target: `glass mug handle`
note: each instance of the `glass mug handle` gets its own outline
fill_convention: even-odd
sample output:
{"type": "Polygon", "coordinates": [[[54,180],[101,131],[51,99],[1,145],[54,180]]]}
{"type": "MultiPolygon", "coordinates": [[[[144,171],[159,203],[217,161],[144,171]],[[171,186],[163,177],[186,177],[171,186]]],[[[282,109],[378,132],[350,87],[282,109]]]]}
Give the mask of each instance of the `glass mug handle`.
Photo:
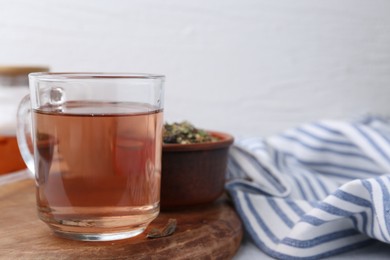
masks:
{"type": "Polygon", "coordinates": [[[16,130],[17,140],[18,144],[21,155],[28,168],[31,173],[35,176],[34,158],[33,156],[32,141],[31,108],[30,95],[26,95],[21,101],[18,108],[17,113],[17,132],[16,130]]]}

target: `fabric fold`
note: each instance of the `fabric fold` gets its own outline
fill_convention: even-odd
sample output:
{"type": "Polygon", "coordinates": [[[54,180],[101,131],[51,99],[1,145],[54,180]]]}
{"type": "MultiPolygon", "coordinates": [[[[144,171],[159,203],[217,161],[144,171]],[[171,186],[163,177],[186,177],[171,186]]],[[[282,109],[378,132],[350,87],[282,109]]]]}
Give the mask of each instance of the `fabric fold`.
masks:
{"type": "Polygon", "coordinates": [[[227,190],[230,194],[247,231],[256,246],[271,256],[280,259],[316,259],[330,256],[358,248],[378,240],[386,243],[390,242],[390,174],[390,121],[380,117],[368,116],[354,121],[331,121],[327,120],[309,123],[268,138],[245,138],[236,141],[229,154],[227,190]]]}

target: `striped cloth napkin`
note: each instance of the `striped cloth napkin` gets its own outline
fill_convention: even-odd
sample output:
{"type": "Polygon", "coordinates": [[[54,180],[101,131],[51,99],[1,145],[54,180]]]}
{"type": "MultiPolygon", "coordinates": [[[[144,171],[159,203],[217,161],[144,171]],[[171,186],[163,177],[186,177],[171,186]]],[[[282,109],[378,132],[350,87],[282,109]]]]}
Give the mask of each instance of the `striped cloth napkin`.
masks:
{"type": "Polygon", "coordinates": [[[230,151],[228,167],[228,180],[226,187],[243,222],[247,232],[257,246],[267,254],[278,259],[316,259],[326,257],[362,247],[378,240],[386,243],[390,243],[390,174],[390,121],[379,117],[370,116],[351,121],[322,121],[306,124],[269,138],[246,138],[236,141],[230,151]]]}

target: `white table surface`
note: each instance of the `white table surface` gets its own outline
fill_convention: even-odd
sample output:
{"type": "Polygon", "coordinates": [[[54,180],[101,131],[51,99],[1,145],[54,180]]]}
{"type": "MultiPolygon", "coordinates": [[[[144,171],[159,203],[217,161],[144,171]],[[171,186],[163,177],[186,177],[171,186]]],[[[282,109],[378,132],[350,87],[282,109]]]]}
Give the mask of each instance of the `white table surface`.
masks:
{"type": "MultiPolygon", "coordinates": [[[[390,245],[383,243],[379,242],[372,245],[359,249],[327,258],[326,259],[338,260],[341,259],[367,260],[386,259],[390,259],[390,245]]],[[[253,244],[248,236],[244,235],[241,247],[233,259],[234,260],[250,260],[259,259],[263,260],[274,259],[264,253],[253,244]]]]}

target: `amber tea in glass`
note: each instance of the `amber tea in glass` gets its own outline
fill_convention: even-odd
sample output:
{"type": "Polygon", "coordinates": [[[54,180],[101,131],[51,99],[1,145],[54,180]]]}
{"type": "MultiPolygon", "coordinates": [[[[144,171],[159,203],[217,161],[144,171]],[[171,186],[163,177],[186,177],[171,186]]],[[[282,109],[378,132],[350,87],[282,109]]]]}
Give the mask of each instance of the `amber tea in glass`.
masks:
{"type": "MultiPolygon", "coordinates": [[[[95,75],[75,74],[46,74],[31,74],[30,88],[34,91],[30,95],[31,112],[32,116],[33,164],[37,186],[36,191],[38,215],[58,236],[80,240],[115,240],[134,236],[142,233],[149,223],[156,218],[159,212],[161,168],[162,125],[163,117],[162,94],[163,76],[149,75],[99,74],[95,75]],[[35,94],[41,95],[40,101],[47,98],[46,102],[33,102],[35,94]]],[[[22,148],[26,134],[21,132],[18,136],[22,148]]],[[[26,114],[20,109],[21,117],[26,114]]]]}

